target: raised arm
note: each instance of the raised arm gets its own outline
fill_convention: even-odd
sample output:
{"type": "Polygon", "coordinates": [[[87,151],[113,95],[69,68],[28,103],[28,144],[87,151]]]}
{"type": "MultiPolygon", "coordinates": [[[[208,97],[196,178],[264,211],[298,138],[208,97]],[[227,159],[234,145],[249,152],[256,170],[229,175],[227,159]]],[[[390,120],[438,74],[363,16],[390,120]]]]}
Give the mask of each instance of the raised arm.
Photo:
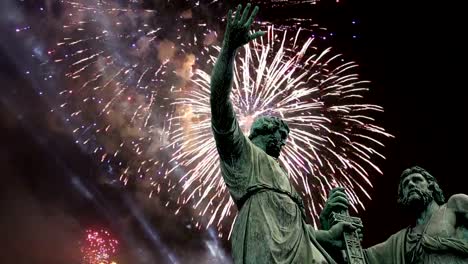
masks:
{"type": "Polygon", "coordinates": [[[235,151],[237,142],[236,136],[242,135],[236,119],[235,113],[230,99],[230,95],[232,90],[233,70],[233,63],[238,48],[246,44],[250,41],[266,33],[263,32],[257,32],[253,34],[249,34],[249,29],[258,10],[256,6],[250,15],[248,16],[251,5],[248,3],[241,16],[242,7],[239,4],[234,18],[232,18],[232,11],[230,10],[227,17],[227,25],[221,50],[213,70],[211,78],[211,94],[210,99],[212,118],[212,124],[218,149],[222,156],[224,152],[235,151]]]}

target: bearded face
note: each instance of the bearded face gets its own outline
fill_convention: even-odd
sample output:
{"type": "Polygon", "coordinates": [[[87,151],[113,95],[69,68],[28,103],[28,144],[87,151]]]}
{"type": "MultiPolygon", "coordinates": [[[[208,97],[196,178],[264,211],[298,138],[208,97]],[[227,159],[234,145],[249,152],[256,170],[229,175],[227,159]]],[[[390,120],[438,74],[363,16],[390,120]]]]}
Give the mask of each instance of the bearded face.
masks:
{"type": "Polygon", "coordinates": [[[276,158],[278,158],[280,154],[282,147],[285,145],[288,134],[287,130],[283,129],[285,128],[281,128],[277,130],[276,129],[275,133],[272,133],[268,139],[268,141],[266,149],[267,154],[276,158]]]}
{"type": "Polygon", "coordinates": [[[288,135],[288,131],[284,128],[281,127],[268,134],[262,135],[258,135],[255,139],[255,140],[262,149],[269,155],[275,158],[278,158],[282,149],[282,148],[286,143],[286,142],[288,135]]]}
{"type": "Polygon", "coordinates": [[[252,141],[252,142],[263,150],[269,155],[277,159],[279,156],[282,148],[286,143],[287,138],[290,130],[286,123],[278,117],[264,116],[256,118],[252,125],[249,137],[252,141]]]}
{"type": "Polygon", "coordinates": [[[400,185],[401,189],[400,196],[398,200],[399,204],[401,204],[405,210],[415,211],[418,212],[423,210],[430,204],[433,199],[433,192],[429,189],[430,185],[428,181],[421,174],[417,173],[413,173],[404,178],[400,185]]]}

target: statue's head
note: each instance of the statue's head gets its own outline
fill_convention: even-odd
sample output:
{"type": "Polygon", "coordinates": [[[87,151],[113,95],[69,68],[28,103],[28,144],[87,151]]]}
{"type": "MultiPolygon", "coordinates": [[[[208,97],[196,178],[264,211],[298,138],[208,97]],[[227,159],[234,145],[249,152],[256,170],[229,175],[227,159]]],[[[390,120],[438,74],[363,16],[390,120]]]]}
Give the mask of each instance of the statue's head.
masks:
{"type": "Polygon", "coordinates": [[[425,209],[434,200],[437,204],[442,205],[445,201],[444,195],[435,178],[424,169],[418,166],[414,166],[403,171],[400,177],[400,181],[398,191],[398,203],[402,205],[406,209],[418,211],[425,209]]]}
{"type": "Polygon", "coordinates": [[[251,126],[249,138],[256,145],[265,151],[269,155],[275,158],[278,158],[280,154],[282,148],[285,144],[290,130],[288,126],[284,121],[277,117],[267,116],[261,116],[256,119],[251,126]]]}

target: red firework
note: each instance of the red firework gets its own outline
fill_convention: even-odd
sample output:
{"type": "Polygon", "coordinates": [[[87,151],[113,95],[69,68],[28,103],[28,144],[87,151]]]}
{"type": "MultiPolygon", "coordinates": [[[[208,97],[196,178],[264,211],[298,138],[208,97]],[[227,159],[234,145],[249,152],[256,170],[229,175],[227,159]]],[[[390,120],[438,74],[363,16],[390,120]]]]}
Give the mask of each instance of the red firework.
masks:
{"type": "Polygon", "coordinates": [[[102,229],[98,230],[90,229],[85,230],[85,236],[84,240],[82,244],[81,251],[83,255],[83,264],[111,264],[116,263],[110,259],[116,254],[119,244],[118,240],[113,237],[112,236],[109,231],[102,229]]]}

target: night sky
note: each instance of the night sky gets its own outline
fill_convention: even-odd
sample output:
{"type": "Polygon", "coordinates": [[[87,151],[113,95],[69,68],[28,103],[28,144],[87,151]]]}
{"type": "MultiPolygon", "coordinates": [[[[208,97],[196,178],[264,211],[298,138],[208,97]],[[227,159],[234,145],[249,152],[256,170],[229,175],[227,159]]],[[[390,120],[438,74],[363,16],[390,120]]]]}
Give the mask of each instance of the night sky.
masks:
{"type": "MultiPolygon", "coordinates": [[[[229,263],[230,245],[224,240],[218,240],[211,232],[192,229],[190,220],[182,214],[174,217],[157,199],[151,201],[131,191],[133,187],[115,189],[98,183],[104,168],[88,154],[83,152],[64,131],[63,120],[49,112],[47,103],[38,95],[34,78],[24,75],[24,65],[31,63],[23,53],[11,25],[2,20],[0,26],[0,127],[2,143],[0,150],[0,170],[2,175],[0,189],[0,263],[82,263],[75,242],[81,239],[83,227],[106,228],[121,242],[120,250],[116,258],[118,263],[170,263],[175,260],[179,263],[229,263]]],[[[468,160],[467,120],[466,65],[465,17],[458,14],[461,7],[440,3],[404,1],[322,1],[311,7],[307,5],[291,6],[279,10],[268,9],[268,15],[289,16],[310,16],[319,24],[335,34],[329,42],[335,49],[360,65],[359,72],[362,78],[371,81],[371,91],[368,100],[384,107],[385,111],[376,122],[396,137],[384,140],[386,160],[375,159],[384,174],[370,177],[375,186],[371,193],[372,201],[365,201],[366,211],[360,214],[365,226],[363,245],[369,246],[380,242],[407,224],[400,219],[396,204],[398,179],[402,170],[413,165],[422,166],[437,178],[447,197],[460,192],[467,193],[465,164],[468,160]]]]}

